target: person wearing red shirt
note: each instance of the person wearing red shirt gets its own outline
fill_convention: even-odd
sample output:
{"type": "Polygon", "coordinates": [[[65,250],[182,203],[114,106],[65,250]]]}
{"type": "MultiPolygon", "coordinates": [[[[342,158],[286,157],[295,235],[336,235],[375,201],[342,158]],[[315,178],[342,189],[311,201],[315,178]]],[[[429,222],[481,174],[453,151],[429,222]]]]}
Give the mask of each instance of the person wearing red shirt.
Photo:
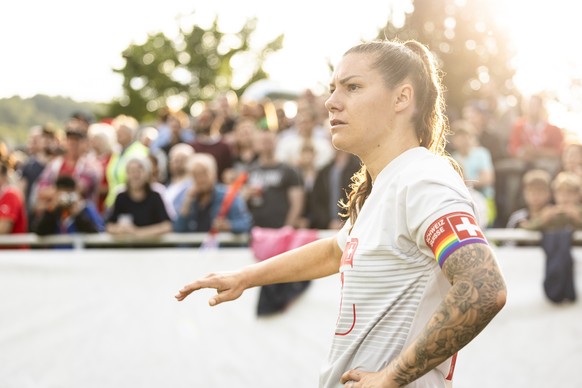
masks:
{"type": "Polygon", "coordinates": [[[25,206],[22,192],[18,189],[10,184],[9,179],[9,172],[12,168],[4,161],[0,161],[0,234],[13,234],[26,233],[28,228],[25,206]]]}
{"type": "MultiPolygon", "coordinates": [[[[559,164],[564,145],[564,134],[560,128],[548,122],[545,112],[543,99],[539,96],[535,95],[530,98],[527,110],[526,115],[515,122],[511,134],[509,146],[509,153],[514,157],[530,165],[542,163],[545,164],[542,168],[552,170],[557,169],[559,164]]],[[[552,173],[556,171],[548,171],[552,173]]]]}

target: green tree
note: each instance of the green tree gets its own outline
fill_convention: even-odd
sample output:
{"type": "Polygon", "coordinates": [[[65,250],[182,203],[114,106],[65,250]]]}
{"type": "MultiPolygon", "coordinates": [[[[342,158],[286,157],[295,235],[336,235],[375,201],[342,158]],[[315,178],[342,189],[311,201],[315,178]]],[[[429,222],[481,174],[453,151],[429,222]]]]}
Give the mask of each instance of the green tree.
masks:
{"type": "Polygon", "coordinates": [[[284,36],[279,36],[255,52],[250,48],[250,39],[256,28],[256,19],[247,20],[241,30],[233,34],[227,34],[220,31],[217,16],[208,31],[194,24],[189,32],[181,28],[178,37],[173,40],[161,33],[150,35],[147,41],[140,45],[132,44],[122,53],[126,65],[115,71],[123,76],[123,95],[109,105],[109,116],[115,116],[122,113],[134,116],[141,121],[153,119],[159,109],[167,106],[168,98],[179,99],[187,109],[196,101],[209,101],[222,92],[232,90],[240,96],[250,84],[268,76],[263,69],[263,63],[269,54],[281,49],[284,36]],[[246,77],[235,85],[234,79],[246,71],[246,77]]]}
{"type": "Polygon", "coordinates": [[[511,65],[511,60],[514,54],[508,35],[495,21],[491,1],[483,0],[462,1],[456,0],[413,0],[413,12],[407,14],[404,26],[396,26],[390,20],[378,36],[382,38],[415,39],[427,45],[438,58],[444,74],[443,82],[447,90],[447,103],[452,114],[459,113],[467,100],[473,98],[486,98],[491,90],[502,95],[518,95],[511,80],[515,72],[511,65]]]}

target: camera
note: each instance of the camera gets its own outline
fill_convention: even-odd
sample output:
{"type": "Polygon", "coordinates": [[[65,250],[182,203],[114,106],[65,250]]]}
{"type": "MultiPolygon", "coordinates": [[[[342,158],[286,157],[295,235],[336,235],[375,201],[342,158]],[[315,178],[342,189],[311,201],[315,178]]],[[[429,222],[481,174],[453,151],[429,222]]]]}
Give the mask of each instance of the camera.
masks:
{"type": "Polygon", "coordinates": [[[61,192],[59,195],[59,204],[64,207],[70,207],[79,199],[77,193],[73,192],[61,192]]]}

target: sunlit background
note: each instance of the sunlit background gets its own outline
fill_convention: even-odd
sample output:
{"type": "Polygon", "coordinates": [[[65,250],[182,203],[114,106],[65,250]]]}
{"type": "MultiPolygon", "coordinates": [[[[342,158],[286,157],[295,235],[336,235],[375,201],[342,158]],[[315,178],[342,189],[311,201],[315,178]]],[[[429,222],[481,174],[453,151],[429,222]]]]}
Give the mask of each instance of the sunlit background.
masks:
{"type": "MultiPolygon", "coordinates": [[[[68,96],[76,100],[107,102],[121,94],[121,76],[111,70],[124,64],[120,54],[129,44],[144,42],[149,33],[163,32],[170,37],[176,34],[178,26],[191,24],[208,25],[216,14],[224,31],[236,31],[249,17],[258,17],[258,24],[253,43],[259,45],[284,32],[285,38],[283,49],[271,56],[264,65],[272,79],[285,86],[321,90],[327,83],[329,75],[328,62],[334,63],[346,48],[362,39],[374,38],[390,17],[395,25],[404,22],[404,14],[413,10],[411,0],[363,0],[352,2],[326,0],[320,1],[267,2],[258,0],[234,1],[195,1],[167,0],[163,2],[103,0],[96,2],[21,0],[0,5],[0,34],[2,41],[2,64],[0,68],[0,98],[16,95],[27,97],[39,94],[68,96]]],[[[560,104],[549,103],[550,119],[558,125],[582,133],[582,92],[580,87],[582,55],[576,40],[581,31],[577,2],[562,0],[535,0],[531,1],[507,0],[491,0],[497,21],[507,32],[516,52],[513,64],[516,70],[514,81],[522,93],[527,94],[543,91],[559,98],[560,104]]],[[[462,4],[470,0],[454,0],[455,5],[462,4]]]]}

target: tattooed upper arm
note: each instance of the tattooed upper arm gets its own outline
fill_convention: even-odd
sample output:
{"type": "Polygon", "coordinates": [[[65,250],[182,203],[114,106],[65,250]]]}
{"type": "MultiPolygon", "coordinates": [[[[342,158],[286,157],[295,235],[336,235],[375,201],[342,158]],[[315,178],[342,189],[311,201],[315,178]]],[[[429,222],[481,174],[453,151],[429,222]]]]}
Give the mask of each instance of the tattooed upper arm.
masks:
{"type": "Polygon", "coordinates": [[[502,306],[505,302],[505,283],[493,252],[489,246],[485,244],[475,243],[477,244],[470,244],[460,248],[449,256],[443,265],[442,269],[445,275],[452,285],[466,282],[470,287],[475,289],[480,295],[481,301],[497,304],[502,306]]]}

